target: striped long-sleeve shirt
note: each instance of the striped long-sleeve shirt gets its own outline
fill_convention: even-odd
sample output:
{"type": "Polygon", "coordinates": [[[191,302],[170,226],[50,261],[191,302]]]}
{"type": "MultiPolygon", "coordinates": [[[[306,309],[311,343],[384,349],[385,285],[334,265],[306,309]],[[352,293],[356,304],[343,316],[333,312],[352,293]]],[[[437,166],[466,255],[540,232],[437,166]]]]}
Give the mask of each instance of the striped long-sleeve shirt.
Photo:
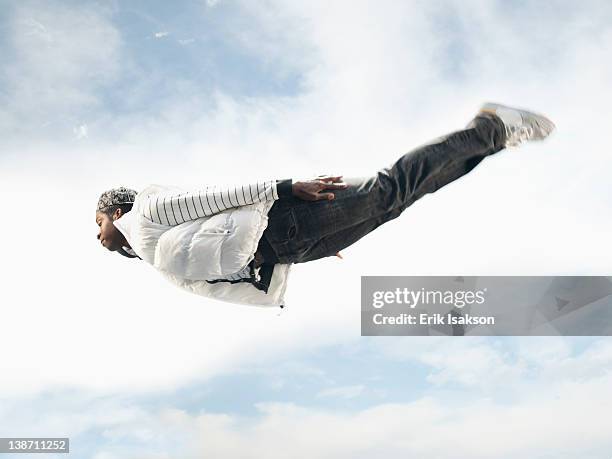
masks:
{"type": "Polygon", "coordinates": [[[157,195],[152,196],[144,206],[144,217],[156,223],[173,226],[195,219],[214,215],[227,209],[265,201],[275,200],[292,195],[292,178],[282,180],[273,180],[259,181],[251,184],[226,186],[208,185],[199,190],[157,195]]]}

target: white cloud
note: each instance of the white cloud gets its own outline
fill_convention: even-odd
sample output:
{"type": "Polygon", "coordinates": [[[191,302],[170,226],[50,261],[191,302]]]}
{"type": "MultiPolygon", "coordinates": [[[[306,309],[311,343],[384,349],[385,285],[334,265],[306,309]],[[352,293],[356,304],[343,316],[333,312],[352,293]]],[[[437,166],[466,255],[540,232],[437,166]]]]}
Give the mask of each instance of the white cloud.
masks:
{"type": "Polygon", "coordinates": [[[161,32],[156,32],[154,35],[155,38],[163,38],[169,35],[169,32],[165,31],[159,31],[161,32]]]}
{"type": "MultiPolygon", "coordinates": [[[[443,386],[451,384],[486,392],[496,391],[500,384],[512,381],[517,384],[524,378],[528,376],[530,369],[523,359],[518,358],[511,352],[513,345],[504,345],[495,338],[470,336],[459,340],[455,337],[398,337],[375,341],[371,344],[388,358],[401,362],[416,362],[427,365],[431,370],[426,380],[436,386],[443,386]]],[[[530,348],[524,350],[526,356],[530,348]]],[[[554,343],[555,337],[550,338],[554,343]]]]}
{"type": "Polygon", "coordinates": [[[76,126],[73,130],[77,139],[82,139],[87,137],[88,135],[88,127],[86,124],[82,124],[77,127],[76,126]]]}
{"type": "Polygon", "coordinates": [[[449,403],[435,397],[426,397],[411,403],[385,404],[349,413],[308,408],[285,403],[258,404],[261,417],[246,423],[234,417],[193,416],[192,423],[199,427],[195,442],[199,445],[194,456],[237,457],[255,457],[264,450],[269,458],[282,457],[289,449],[294,457],[351,458],[382,457],[469,457],[506,458],[547,454],[557,457],[574,457],[585,453],[589,458],[605,454],[611,445],[605,426],[606,405],[611,401],[606,386],[612,381],[608,378],[553,389],[539,400],[516,400],[511,404],[475,399],[461,401],[460,397],[449,403]],[[571,415],[577,411],[589,414],[584,417],[571,415]]]}
{"type": "MultiPolygon", "coordinates": [[[[375,404],[365,408],[343,410],[309,407],[293,403],[271,401],[256,403],[256,416],[245,416],[229,413],[214,413],[192,407],[191,413],[168,405],[144,408],[123,398],[94,398],[75,393],[61,394],[51,399],[35,399],[40,415],[34,420],[16,408],[25,401],[3,401],[0,422],[8,427],[8,433],[37,431],[69,433],[73,438],[82,433],[102,432],[106,441],[89,454],[107,454],[116,459],[143,457],[144,452],[155,451],[160,457],[188,459],[201,457],[254,458],[263,455],[272,459],[286,457],[289,450],[292,457],[350,458],[391,457],[449,458],[462,457],[503,458],[548,456],[557,458],[604,457],[612,446],[607,421],[612,398],[609,388],[612,383],[610,370],[592,374],[593,359],[609,369],[609,340],[601,338],[574,355],[576,365],[571,376],[551,378],[546,369],[552,365],[535,349],[521,354],[532,361],[528,377],[523,378],[521,390],[516,392],[514,379],[496,381],[496,391],[487,393],[462,391],[450,380],[431,388],[411,402],[375,404]]],[[[420,381],[407,376],[402,382],[408,391],[420,381]]],[[[518,359],[514,364],[519,372],[525,371],[518,359]]]]}
{"type": "Polygon", "coordinates": [[[321,398],[328,397],[337,397],[341,398],[350,399],[358,396],[362,394],[366,388],[364,385],[353,385],[347,386],[333,387],[321,390],[317,393],[317,397],[321,398]]]}
{"type": "Polygon", "coordinates": [[[29,137],[35,132],[34,138],[46,137],[42,133],[54,132],[56,136],[60,127],[74,125],[80,112],[97,106],[100,102],[98,91],[100,86],[113,81],[119,73],[120,37],[108,18],[109,12],[97,6],[67,6],[54,2],[24,2],[15,5],[11,10],[13,14],[10,23],[8,42],[13,48],[7,50],[4,75],[0,75],[0,81],[6,94],[0,109],[0,116],[4,121],[0,128],[6,138],[20,132],[29,137]],[[49,126],[51,130],[41,130],[42,126],[49,126]]]}

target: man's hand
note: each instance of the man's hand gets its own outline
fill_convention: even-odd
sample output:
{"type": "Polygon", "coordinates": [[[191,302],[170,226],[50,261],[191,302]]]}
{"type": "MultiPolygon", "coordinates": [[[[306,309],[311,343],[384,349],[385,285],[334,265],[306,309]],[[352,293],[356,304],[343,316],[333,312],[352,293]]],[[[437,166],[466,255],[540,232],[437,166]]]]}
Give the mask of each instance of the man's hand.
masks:
{"type": "Polygon", "coordinates": [[[334,193],[321,193],[321,191],[329,189],[345,189],[349,186],[340,180],[343,176],[337,176],[319,175],[314,179],[294,182],[292,186],[292,191],[293,195],[303,200],[314,201],[324,199],[330,200],[335,198],[334,193]]]}

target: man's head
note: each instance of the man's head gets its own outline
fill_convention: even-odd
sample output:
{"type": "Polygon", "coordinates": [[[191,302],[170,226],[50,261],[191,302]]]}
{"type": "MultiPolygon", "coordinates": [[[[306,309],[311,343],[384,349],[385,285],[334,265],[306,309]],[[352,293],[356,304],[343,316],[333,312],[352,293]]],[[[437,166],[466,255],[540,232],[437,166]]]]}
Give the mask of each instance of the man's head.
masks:
{"type": "Polygon", "coordinates": [[[96,212],[96,223],[100,229],[97,236],[103,246],[111,251],[115,251],[119,250],[124,246],[130,247],[124,235],[114,226],[113,222],[131,210],[137,193],[135,190],[129,189],[124,187],[120,187],[103,192],[99,199],[96,212]]]}

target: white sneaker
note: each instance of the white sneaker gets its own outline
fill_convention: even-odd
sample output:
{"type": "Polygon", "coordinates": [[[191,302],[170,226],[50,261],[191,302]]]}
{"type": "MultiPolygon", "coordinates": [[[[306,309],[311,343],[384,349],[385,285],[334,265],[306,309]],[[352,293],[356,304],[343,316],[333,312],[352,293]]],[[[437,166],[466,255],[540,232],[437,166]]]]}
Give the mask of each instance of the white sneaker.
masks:
{"type": "Polygon", "coordinates": [[[517,146],[525,141],[542,140],[548,136],[555,128],[555,124],[550,120],[544,116],[531,112],[494,103],[486,103],[481,107],[480,112],[493,114],[499,117],[502,121],[506,129],[506,141],[505,146],[517,146]]]}

